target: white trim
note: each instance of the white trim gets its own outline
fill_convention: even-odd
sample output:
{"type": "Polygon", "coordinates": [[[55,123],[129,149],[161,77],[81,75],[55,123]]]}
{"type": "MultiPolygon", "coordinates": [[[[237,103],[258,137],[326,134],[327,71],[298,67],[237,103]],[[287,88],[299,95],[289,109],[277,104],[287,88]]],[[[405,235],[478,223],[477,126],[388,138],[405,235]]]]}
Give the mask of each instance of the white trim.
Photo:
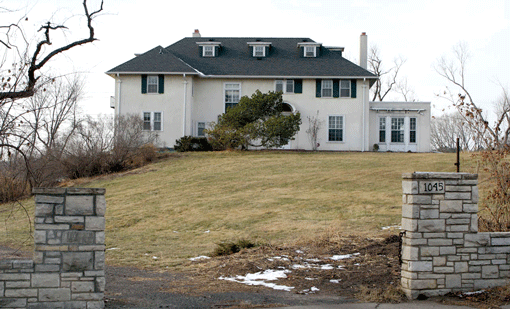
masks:
{"type": "Polygon", "coordinates": [[[254,45],[253,48],[253,57],[264,57],[266,56],[265,49],[266,46],[262,45],[263,46],[259,45],[254,45]],[[257,48],[262,48],[262,55],[257,55],[257,48]]]}
{"type": "Polygon", "coordinates": [[[162,111],[142,111],[142,130],[144,131],[163,132],[164,130],[164,112],[162,111]],[[161,129],[159,130],[154,130],[154,124],[155,114],[157,113],[161,114],[161,118],[160,121],[161,125],[161,129]],[[148,113],[150,118],[149,120],[150,130],[148,130],[144,129],[145,119],[145,114],[148,113]]]}
{"type": "Polygon", "coordinates": [[[215,46],[207,45],[201,46],[202,48],[202,57],[215,57],[215,46]],[[210,52],[212,54],[206,54],[210,52]],[[210,51],[209,49],[210,47],[210,51]]]}
{"type": "Polygon", "coordinates": [[[335,97],[333,96],[334,88],[334,84],[333,80],[329,79],[323,79],[321,82],[321,98],[331,98],[335,97]],[[331,82],[331,88],[326,88],[324,87],[325,81],[327,81],[331,82]],[[329,90],[329,89],[331,90],[331,94],[329,96],[325,96],[324,94],[324,90],[329,90]]]}
{"type": "Polygon", "coordinates": [[[158,94],[159,92],[159,76],[157,75],[151,74],[153,75],[147,75],[146,93],[149,94],[158,94]],[[149,91],[149,85],[153,86],[156,85],[156,90],[154,91],[149,91]],[[155,78],[156,82],[155,84],[153,83],[149,83],[149,80],[153,78],[155,78]]]}
{"type": "Polygon", "coordinates": [[[198,71],[194,73],[192,72],[110,72],[106,74],[138,75],[142,74],[155,75],[153,74],[174,75],[180,75],[185,74],[194,75],[198,75],[203,78],[213,78],[251,79],[364,79],[378,79],[377,77],[357,76],[288,76],[280,75],[282,76],[274,75],[206,75],[198,71]]]}
{"type": "Polygon", "coordinates": [[[274,82],[274,88],[275,92],[277,91],[276,87],[278,82],[282,82],[282,93],[285,94],[294,94],[295,92],[295,80],[293,79],[275,79],[274,82]],[[288,92],[287,89],[288,82],[292,81],[290,82],[292,82],[293,91],[292,92],[288,92]]]}
{"type": "Polygon", "coordinates": [[[345,115],[341,114],[329,114],[327,120],[327,137],[326,139],[328,143],[345,143],[345,133],[346,133],[345,129],[346,123],[346,119],[345,115]],[[342,119],[342,128],[341,126],[342,134],[342,139],[341,141],[337,141],[329,140],[330,121],[330,117],[341,117],[342,119]]]}
{"type": "MultiPolygon", "coordinates": [[[[229,103],[233,103],[231,102],[226,102],[226,89],[227,91],[226,85],[229,84],[236,84],[239,86],[238,89],[227,89],[230,90],[239,90],[239,100],[241,99],[242,95],[242,87],[241,82],[224,82],[223,85],[223,112],[226,112],[226,104],[229,103]]],[[[238,100],[237,104],[239,102],[238,100]]]]}

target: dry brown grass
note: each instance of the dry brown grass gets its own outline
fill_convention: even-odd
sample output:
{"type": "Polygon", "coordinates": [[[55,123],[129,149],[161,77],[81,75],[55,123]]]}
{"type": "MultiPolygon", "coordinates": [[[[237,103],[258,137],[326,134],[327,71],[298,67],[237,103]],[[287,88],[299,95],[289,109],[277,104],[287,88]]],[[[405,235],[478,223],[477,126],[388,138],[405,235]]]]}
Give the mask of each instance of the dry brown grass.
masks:
{"type": "MultiPolygon", "coordinates": [[[[107,262],[113,265],[126,265],[161,268],[186,265],[188,258],[201,255],[209,255],[219,242],[246,239],[256,243],[281,245],[310,240],[329,231],[342,234],[378,236],[382,233],[381,227],[399,224],[401,219],[401,176],[403,172],[424,171],[454,171],[455,154],[377,153],[346,153],[276,152],[221,152],[180,154],[163,161],[114,176],[107,176],[85,180],[80,186],[106,188],[107,210],[107,249],[119,248],[107,251],[107,262]]],[[[15,219],[11,216],[5,225],[10,237],[1,237],[8,244],[18,244],[22,215],[15,219]]],[[[476,167],[468,154],[461,154],[463,171],[474,172],[476,167]]],[[[26,205],[33,213],[33,201],[27,201],[26,205]]]]}

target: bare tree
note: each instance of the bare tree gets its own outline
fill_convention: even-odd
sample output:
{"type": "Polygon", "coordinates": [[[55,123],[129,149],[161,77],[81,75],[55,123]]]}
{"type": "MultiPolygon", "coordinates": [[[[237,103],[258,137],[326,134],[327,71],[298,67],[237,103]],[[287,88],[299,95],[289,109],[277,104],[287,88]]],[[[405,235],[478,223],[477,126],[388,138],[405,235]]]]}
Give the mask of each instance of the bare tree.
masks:
{"type": "Polygon", "coordinates": [[[482,209],[479,219],[480,226],[486,230],[495,231],[510,231],[510,164],[508,160],[510,153],[510,147],[508,139],[510,131],[510,98],[508,89],[501,85],[501,97],[496,103],[496,109],[494,115],[495,121],[490,121],[487,112],[483,110],[467,88],[466,81],[467,65],[470,55],[467,45],[459,42],[452,50],[453,56],[440,58],[436,65],[436,71],[450,83],[454,88],[447,87],[439,96],[445,98],[460,112],[463,122],[467,124],[474,133],[477,140],[483,142],[483,148],[476,154],[480,164],[488,174],[488,189],[480,203],[482,209]]]}
{"type": "Polygon", "coordinates": [[[319,133],[324,123],[324,121],[319,119],[319,111],[317,110],[316,116],[307,116],[308,121],[309,123],[309,127],[306,131],[307,134],[313,151],[317,151],[318,147],[320,146],[319,141],[320,143],[319,133]]]}
{"type": "MultiPolygon", "coordinates": [[[[64,119],[68,119],[73,109],[66,109],[62,104],[45,103],[28,100],[37,93],[45,91],[55,79],[44,74],[43,69],[48,66],[49,61],[75,47],[93,42],[97,40],[92,22],[103,9],[103,0],[101,1],[97,10],[89,10],[86,0],[82,3],[86,22],[87,36],[73,40],[69,43],[58,46],[53,46],[53,40],[56,34],[69,30],[65,25],[52,23],[48,21],[39,28],[34,45],[24,29],[23,23],[29,21],[26,15],[21,16],[16,23],[0,25],[0,46],[4,46],[4,51],[0,58],[0,158],[12,157],[14,151],[17,159],[22,158],[25,165],[26,177],[32,186],[34,177],[30,165],[30,156],[34,154],[36,143],[45,143],[50,147],[57,139],[57,133],[64,119]],[[54,104],[52,119],[42,118],[52,109],[47,105],[40,104],[54,104]]],[[[0,12],[11,14],[17,13],[1,7],[0,12]]]]}
{"type": "Polygon", "coordinates": [[[433,149],[442,152],[455,152],[456,150],[457,138],[459,138],[459,145],[462,151],[474,151],[483,148],[484,143],[479,137],[479,135],[464,121],[464,117],[458,111],[450,114],[444,114],[438,117],[433,118],[431,122],[431,144],[433,149]]]}
{"type": "Polygon", "coordinates": [[[386,68],[380,54],[378,47],[374,45],[370,49],[368,57],[368,69],[379,78],[371,89],[372,101],[383,101],[387,95],[393,91],[395,91],[403,96],[406,101],[412,92],[412,91],[407,84],[407,80],[400,80],[399,74],[402,67],[407,60],[401,56],[394,59],[391,68],[386,68]]]}

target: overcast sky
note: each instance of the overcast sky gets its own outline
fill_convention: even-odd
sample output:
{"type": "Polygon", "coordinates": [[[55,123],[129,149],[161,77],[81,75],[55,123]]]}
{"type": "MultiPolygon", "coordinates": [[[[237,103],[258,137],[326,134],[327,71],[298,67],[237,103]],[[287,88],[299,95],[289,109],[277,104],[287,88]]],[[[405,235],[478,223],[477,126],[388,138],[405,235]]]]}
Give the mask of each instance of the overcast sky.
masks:
{"type": "MultiPolygon", "coordinates": [[[[500,83],[510,89],[510,0],[471,1],[433,0],[388,1],[378,0],[291,0],[226,1],[182,0],[104,0],[104,13],[94,21],[98,41],[93,44],[79,47],[50,63],[55,70],[61,72],[80,71],[85,75],[87,92],[82,104],[85,111],[90,114],[111,113],[109,98],[114,95],[114,80],[103,73],[134,57],[134,53],[142,53],[159,45],[165,47],[185,37],[189,37],[195,29],[199,29],[202,36],[225,37],[308,37],[327,46],[345,46],[344,56],[356,62],[359,57],[359,37],[362,31],[367,33],[369,46],[376,44],[385,63],[389,66],[395,57],[401,56],[407,59],[402,71],[418,100],[432,102],[432,113],[438,116],[448,103],[434,95],[443,91],[447,82],[435,72],[433,66],[441,56],[451,54],[452,47],[460,42],[465,42],[469,48],[471,56],[467,65],[467,84],[476,100],[486,108],[490,108],[499,95],[500,83]]],[[[50,17],[56,22],[65,22],[70,29],[65,36],[70,39],[86,30],[84,22],[78,15],[82,13],[82,0],[0,0],[0,6],[20,9],[8,15],[27,13],[29,18],[26,28],[38,27],[50,17]]],[[[98,7],[99,0],[88,0],[91,11],[98,7]]],[[[7,20],[4,13],[1,20],[7,20]]]]}

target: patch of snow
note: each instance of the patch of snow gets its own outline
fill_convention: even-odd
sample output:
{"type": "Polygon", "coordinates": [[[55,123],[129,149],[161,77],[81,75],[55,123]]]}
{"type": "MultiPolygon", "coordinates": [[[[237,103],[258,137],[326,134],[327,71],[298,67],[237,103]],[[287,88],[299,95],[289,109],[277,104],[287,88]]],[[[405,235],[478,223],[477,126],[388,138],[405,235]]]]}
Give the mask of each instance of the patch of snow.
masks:
{"type": "Polygon", "coordinates": [[[480,294],[486,292],[485,290],[478,290],[480,291],[467,292],[463,292],[461,295],[461,297],[466,296],[475,295],[480,294]]]}
{"type": "Polygon", "coordinates": [[[298,269],[307,268],[307,266],[298,264],[295,264],[293,265],[292,266],[293,269],[298,269]]]}
{"type": "Polygon", "coordinates": [[[173,231],[173,233],[180,233],[177,231],[173,231]]]}
{"type": "Polygon", "coordinates": [[[359,256],[361,254],[359,253],[355,253],[353,254],[339,255],[335,255],[330,258],[332,260],[336,260],[334,261],[340,260],[352,258],[355,256],[359,256]]]}
{"type": "Polygon", "coordinates": [[[119,248],[113,247],[115,248],[110,248],[106,249],[106,251],[115,250],[120,250],[120,248],[119,248]]]}
{"type": "Polygon", "coordinates": [[[290,260],[286,257],[288,256],[283,255],[285,256],[280,257],[280,256],[273,257],[273,259],[276,259],[284,261],[288,261],[290,260]]]}
{"type": "Polygon", "coordinates": [[[330,282],[333,283],[340,283],[341,280],[337,279],[330,279],[330,282]]]}
{"type": "Polygon", "coordinates": [[[328,264],[323,264],[325,265],[321,265],[320,269],[323,270],[330,270],[334,268],[332,265],[328,264]]]}
{"type": "Polygon", "coordinates": [[[319,289],[314,286],[313,287],[312,286],[310,290],[313,292],[316,292],[320,290],[321,289],[319,289]]]}
{"type": "Polygon", "coordinates": [[[312,259],[306,259],[306,261],[313,262],[320,262],[320,259],[314,258],[312,259]]]}
{"type": "Polygon", "coordinates": [[[314,280],[318,280],[318,278],[311,278],[305,277],[305,280],[310,280],[310,281],[314,280]]]}
{"type": "Polygon", "coordinates": [[[219,277],[218,280],[225,280],[250,285],[265,286],[276,290],[280,290],[289,291],[295,288],[293,287],[282,285],[278,285],[274,283],[269,283],[265,281],[273,281],[282,278],[287,278],[286,272],[287,273],[291,272],[287,270],[274,270],[268,269],[263,272],[259,272],[251,274],[249,273],[244,276],[239,275],[235,277],[219,277]]]}
{"type": "Polygon", "coordinates": [[[157,260],[159,258],[156,256],[151,257],[155,260],[157,260]]]}
{"type": "Polygon", "coordinates": [[[206,230],[206,231],[203,232],[205,233],[210,233],[210,230],[206,230]]]}
{"type": "Polygon", "coordinates": [[[199,257],[189,258],[190,261],[195,261],[205,259],[210,259],[210,257],[206,256],[197,256],[199,257]]]}
{"type": "Polygon", "coordinates": [[[301,250],[296,250],[295,252],[299,254],[303,254],[304,252],[301,250]]]}
{"type": "Polygon", "coordinates": [[[394,226],[389,226],[381,227],[382,230],[385,230],[393,228],[397,229],[401,229],[403,228],[399,225],[392,225],[394,226]]]}

